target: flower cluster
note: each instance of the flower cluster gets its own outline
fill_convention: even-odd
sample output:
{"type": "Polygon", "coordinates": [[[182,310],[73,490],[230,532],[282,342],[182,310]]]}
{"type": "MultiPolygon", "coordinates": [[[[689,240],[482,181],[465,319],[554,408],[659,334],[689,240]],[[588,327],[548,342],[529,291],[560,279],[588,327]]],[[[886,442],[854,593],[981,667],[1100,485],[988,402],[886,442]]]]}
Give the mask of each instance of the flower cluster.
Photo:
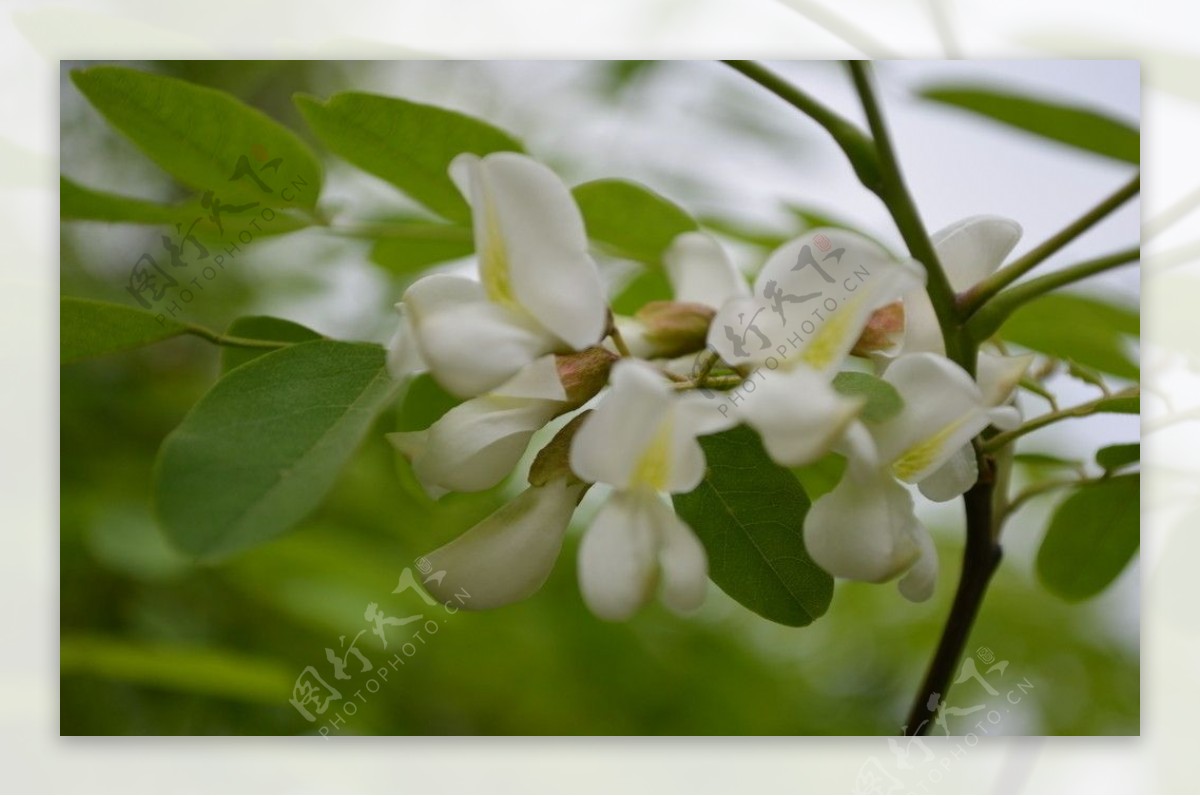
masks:
{"type": "MultiPolygon", "coordinates": [[[[472,609],[493,608],[526,598],[540,588],[553,568],[575,509],[592,484],[610,488],[579,546],[578,575],[583,598],[595,615],[608,620],[628,619],[658,591],[667,607],[686,612],[702,604],[707,584],[707,554],[693,530],[674,513],[667,496],[694,490],[704,478],[706,462],[697,438],[743,424],[757,430],[770,457],[785,467],[804,466],[836,451],[848,460],[837,487],[816,500],[798,531],[814,561],[835,576],[878,583],[897,578],[906,598],[923,601],[933,593],[938,567],[932,539],[916,517],[910,483],[935,502],[963,494],[978,478],[972,439],[989,425],[1006,428],[1019,420],[1011,397],[1030,360],[982,352],[975,379],[947,357],[918,262],[897,259],[873,241],[845,229],[813,230],[773,251],[750,286],[715,239],[697,231],[679,236],[663,257],[675,299],[649,303],[631,317],[612,317],[580,213],[568,188],[549,168],[521,154],[496,153],[482,158],[465,153],[453,162],[450,173],[472,208],[479,279],[436,274],[414,282],[398,306],[403,321],[389,360],[398,378],[422,369],[462,402],[425,431],[390,435],[429,494],[488,489],[513,472],[535,433],[559,416],[576,414],[536,457],[525,492],[458,538],[426,556],[442,577],[430,584],[435,593],[469,590],[472,609]],[[848,367],[873,372],[902,399],[899,410],[883,418],[864,415],[865,399],[838,391],[833,378],[848,367]]],[[[936,249],[954,289],[964,291],[998,267],[1020,237],[1019,225],[1001,218],[974,216],[935,235],[936,249]]]]}

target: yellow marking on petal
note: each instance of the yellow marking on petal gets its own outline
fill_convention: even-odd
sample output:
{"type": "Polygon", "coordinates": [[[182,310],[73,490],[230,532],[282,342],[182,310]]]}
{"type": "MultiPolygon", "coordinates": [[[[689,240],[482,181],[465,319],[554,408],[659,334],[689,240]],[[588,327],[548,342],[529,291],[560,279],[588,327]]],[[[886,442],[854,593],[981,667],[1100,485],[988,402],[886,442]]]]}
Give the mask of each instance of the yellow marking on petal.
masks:
{"type": "Polygon", "coordinates": [[[960,418],[942,428],[934,434],[911,447],[899,456],[892,464],[892,470],[895,476],[901,480],[910,482],[915,475],[926,470],[935,459],[944,451],[946,442],[963,423],[964,419],[960,418]]]}
{"type": "Polygon", "coordinates": [[[480,211],[484,213],[485,239],[482,243],[482,250],[478,252],[481,282],[489,299],[494,302],[510,308],[520,307],[512,292],[507,251],[505,247],[500,225],[495,209],[490,202],[485,200],[480,211]]]}
{"type": "Polygon", "coordinates": [[[657,491],[665,491],[669,476],[673,418],[669,412],[659,426],[653,438],[641,455],[634,469],[631,486],[647,486],[657,491]]]}
{"type": "Polygon", "coordinates": [[[810,339],[799,355],[799,360],[819,370],[824,371],[835,362],[847,347],[846,342],[857,338],[862,331],[851,322],[862,304],[868,300],[868,295],[861,294],[845,301],[841,307],[832,313],[826,322],[810,339]]]}

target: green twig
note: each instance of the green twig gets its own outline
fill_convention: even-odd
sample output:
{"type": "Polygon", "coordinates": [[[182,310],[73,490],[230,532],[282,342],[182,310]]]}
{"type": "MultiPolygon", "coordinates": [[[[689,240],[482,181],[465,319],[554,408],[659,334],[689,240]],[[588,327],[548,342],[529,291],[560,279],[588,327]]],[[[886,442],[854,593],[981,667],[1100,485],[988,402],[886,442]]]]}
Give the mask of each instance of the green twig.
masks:
{"type": "Polygon", "coordinates": [[[969,319],[966,329],[975,341],[984,341],[997,331],[1006,319],[1019,307],[1044,294],[1081,280],[1139,260],[1141,251],[1137,246],[1077,264],[1013,286],[994,296],[969,319]]]}
{"type": "Polygon", "coordinates": [[[1140,395],[1140,387],[1134,386],[1107,396],[1102,396],[1091,401],[1042,415],[1029,421],[1014,429],[997,434],[983,442],[983,451],[988,452],[994,451],[1029,433],[1062,420],[1089,416],[1101,410],[1104,403],[1123,398],[1136,397],[1140,395]]]}
{"type": "Polygon", "coordinates": [[[1140,177],[1139,173],[1113,193],[1054,235],[1027,253],[974,286],[961,297],[959,303],[962,316],[969,317],[983,307],[992,297],[1053,255],[1140,192],[1140,177]]]}
{"type": "Polygon", "coordinates": [[[873,189],[885,203],[912,256],[924,265],[927,273],[926,289],[934,308],[943,336],[947,355],[970,373],[974,374],[975,362],[974,350],[964,345],[960,337],[955,308],[955,295],[905,182],[878,102],[871,81],[868,63],[852,60],[849,65],[874,139],[880,173],[880,181],[873,189]]]}

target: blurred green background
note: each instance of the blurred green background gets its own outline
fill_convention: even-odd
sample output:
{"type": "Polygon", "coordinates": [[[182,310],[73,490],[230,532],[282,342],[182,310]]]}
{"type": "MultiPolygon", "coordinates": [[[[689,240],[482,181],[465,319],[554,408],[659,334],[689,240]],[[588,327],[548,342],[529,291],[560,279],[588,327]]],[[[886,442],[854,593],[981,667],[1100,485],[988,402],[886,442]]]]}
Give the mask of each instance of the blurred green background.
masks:
{"type": "MultiPolygon", "coordinates": [[[[714,588],[699,614],[681,619],[654,605],[626,625],[600,623],[582,605],[573,572],[578,533],[571,534],[550,583],[527,603],[484,614],[445,614],[393,589],[404,567],[490,513],[520,486],[520,480],[486,493],[428,501],[382,436],[399,422],[386,413],[322,507],[289,536],[217,565],[197,566],[169,548],[156,525],[151,504],[152,466],[159,443],[216,379],[219,351],[197,340],[183,339],[61,369],[61,733],[66,734],[290,734],[315,732],[350,699],[359,705],[333,732],[343,734],[897,734],[949,606],[961,550],[956,509],[931,515],[944,562],[937,596],[927,604],[910,605],[890,586],[839,583],[830,613],[806,629],[775,626],[739,606],[714,588]],[[363,608],[372,601],[394,617],[425,611],[439,626],[373,694],[352,658],[350,681],[333,681],[325,652],[364,629],[363,608]],[[346,697],[312,724],[289,704],[293,683],[311,665],[346,697]]],[[[366,90],[464,108],[514,132],[572,182],[603,176],[636,178],[738,235],[730,241],[745,255],[799,231],[812,219],[767,204],[768,191],[729,177],[743,166],[784,163],[797,192],[777,200],[811,201],[805,168],[826,156],[815,133],[711,65],[626,63],[494,68],[484,63],[168,62],[137,66],[229,91],[312,140],[291,102],[292,94],[366,90]],[[687,162],[662,153],[685,141],[709,150],[687,162]],[[721,160],[724,183],[704,168],[721,160]]],[[[1036,585],[1028,559],[1044,524],[1045,505],[1034,505],[1005,531],[1014,555],[1001,567],[968,647],[1010,662],[1004,673],[986,676],[1003,693],[1021,680],[1033,685],[994,734],[1132,734],[1139,726],[1136,572],[1127,574],[1112,593],[1083,605],[1066,606],[1036,585]]],[[[309,230],[258,242],[188,308],[184,319],[220,329],[242,314],[272,314],[298,321],[334,337],[386,341],[393,328],[389,309],[415,275],[370,262],[368,243],[309,230]]],[[[64,63],[62,85],[62,173],[91,187],[154,199],[187,197],[106,124],[70,85],[64,63]]],[[[72,222],[61,230],[61,293],[124,303],[127,268],[165,232],[149,227],[72,222]]],[[[322,205],[359,220],[413,212],[388,186],[327,157],[328,184],[322,205]]],[[[376,669],[392,659],[404,631],[398,629],[387,652],[368,631],[357,645],[376,669]]],[[[997,702],[968,681],[950,699],[958,707],[997,702]]],[[[888,234],[873,207],[862,226],[888,234]]],[[[828,80],[833,67],[812,65],[815,79],[828,80]]],[[[956,734],[983,716],[950,721],[956,734]]]]}

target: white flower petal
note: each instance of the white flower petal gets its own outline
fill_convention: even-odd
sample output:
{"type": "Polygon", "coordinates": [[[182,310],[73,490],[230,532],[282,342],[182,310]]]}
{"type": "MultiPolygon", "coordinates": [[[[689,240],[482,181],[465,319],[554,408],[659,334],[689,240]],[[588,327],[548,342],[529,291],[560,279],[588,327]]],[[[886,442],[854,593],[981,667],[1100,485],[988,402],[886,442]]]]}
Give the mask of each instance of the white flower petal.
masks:
{"type": "Polygon", "coordinates": [[[414,374],[427,369],[420,351],[407,309],[401,301],[394,306],[399,316],[398,328],[388,346],[387,366],[392,378],[401,381],[414,374]]]}
{"type": "Polygon", "coordinates": [[[924,288],[910,291],[903,296],[905,320],[904,335],[900,353],[917,353],[926,352],[945,355],[944,339],[932,304],[924,288]]]}
{"type": "Polygon", "coordinates": [[[451,172],[460,185],[466,184],[472,209],[481,280],[489,300],[511,309],[522,308],[542,326],[577,351],[594,344],[602,337],[607,318],[607,304],[598,270],[587,250],[588,242],[582,217],[569,189],[551,169],[522,154],[499,151],[481,158],[468,154],[460,155],[451,165],[451,172]]]}
{"type": "Polygon", "coordinates": [[[1021,411],[1015,406],[1011,405],[995,407],[988,410],[987,413],[990,424],[1001,430],[1010,430],[1019,426],[1023,419],[1021,411]]]}
{"type": "Polygon", "coordinates": [[[804,522],[804,538],[807,551],[817,564],[833,576],[878,583],[889,580],[909,568],[920,554],[914,529],[918,523],[913,510],[912,498],[906,489],[884,472],[865,479],[856,478],[848,471],[835,488],[814,502],[804,522]]]}
{"type": "Polygon", "coordinates": [[[844,279],[852,277],[855,270],[864,270],[874,274],[885,270],[896,262],[895,258],[873,241],[852,231],[835,228],[821,228],[812,230],[783,244],[771,253],[755,280],[754,295],[761,297],[768,283],[774,281],[780,287],[793,294],[806,294],[836,290],[844,279]]]}
{"type": "Polygon", "coordinates": [[[973,486],[978,478],[978,469],[974,447],[968,443],[957,450],[944,464],[920,481],[919,489],[925,497],[936,502],[945,502],[960,496],[973,486]]]}
{"type": "Polygon", "coordinates": [[[899,591],[907,599],[913,602],[922,602],[928,600],[933,594],[936,586],[939,564],[938,555],[929,531],[918,523],[913,532],[920,552],[917,560],[898,584],[899,591]]]}
{"type": "Polygon", "coordinates": [[[932,238],[939,260],[953,289],[957,292],[965,291],[997,270],[1020,239],[1023,230],[1016,221],[996,216],[980,215],[963,219],[935,233],[932,238]]]}
{"type": "Polygon", "coordinates": [[[408,288],[404,296],[414,335],[421,354],[438,383],[459,397],[473,397],[499,386],[536,358],[553,351],[561,345],[557,339],[521,316],[487,300],[480,285],[469,279],[439,274],[422,278],[408,288]]]}
{"type": "Polygon", "coordinates": [[[661,571],[661,598],[670,610],[682,613],[696,610],[703,602],[707,591],[708,569],[706,553],[701,543],[689,526],[680,519],[668,505],[659,501],[658,507],[653,510],[658,512],[657,524],[659,531],[660,548],[658,558],[661,571]]]}
{"type": "Polygon", "coordinates": [[[785,466],[800,466],[814,462],[829,451],[856,417],[864,404],[864,400],[845,397],[836,391],[824,376],[804,366],[798,366],[795,370],[768,372],[740,388],[744,395],[743,403],[737,409],[737,416],[760,433],[765,448],[773,460],[785,466]]]}
{"type": "Polygon", "coordinates": [[[664,263],[673,288],[675,300],[681,302],[694,302],[718,309],[729,299],[749,295],[749,285],[730,260],[720,243],[709,235],[698,232],[688,232],[677,236],[664,254],[664,263]]]}
{"type": "Polygon", "coordinates": [[[579,549],[578,576],[582,595],[590,610],[601,619],[616,621],[627,619],[648,601],[652,593],[655,581],[659,543],[654,503],[661,503],[660,498],[652,492],[616,490],[610,495],[585,533],[579,549]]]}
{"type": "MultiPolygon", "coordinates": [[[[662,481],[650,485],[662,491],[674,494],[690,492],[703,480],[706,468],[706,459],[697,437],[718,432],[733,427],[737,421],[732,412],[723,414],[718,410],[722,403],[716,396],[709,398],[697,393],[689,393],[672,399],[666,422],[669,426],[670,436],[662,481]]],[[[643,460],[653,454],[648,449],[643,455],[643,460]]]]}
{"type": "Polygon", "coordinates": [[[671,390],[661,375],[645,362],[624,360],[614,365],[610,379],[611,387],[581,426],[572,441],[570,459],[571,469],[585,481],[609,484],[620,489],[630,487],[646,451],[659,437],[670,407],[671,390]]]}
{"type": "Polygon", "coordinates": [[[787,343],[790,335],[785,332],[786,313],[783,319],[761,300],[751,297],[741,297],[725,302],[719,309],[710,325],[707,340],[708,345],[719,354],[722,360],[731,365],[764,362],[770,356],[779,357],[791,350],[787,343]],[[782,351],[775,350],[782,345],[782,351]]]}
{"type": "Polygon", "coordinates": [[[886,372],[885,379],[894,386],[905,403],[899,413],[872,428],[882,461],[891,463],[892,472],[903,481],[916,484],[937,469],[958,450],[988,425],[987,408],[977,385],[961,367],[944,357],[929,353],[906,354],[893,362],[886,372]]]}
{"type": "Polygon", "coordinates": [[[504,479],[515,467],[533,435],[561,411],[566,397],[559,384],[557,394],[550,383],[541,385],[537,382],[551,379],[557,385],[557,376],[553,366],[553,355],[533,362],[496,392],[463,402],[446,413],[425,432],[391,434],[388,438],[412,459],[416,477],[433,497],[445,491],[472,492],[490,488],[504,479]],[[554,398],[514,397],[506,392],[558,395],[554,398]]]}
{"type": "Polygon", "coordinates": [[[1015,356],[999,355],[984,351],[979,351],[976,369],[976,380],[987,405],[995,407],[1007,402],[1014,392],[1035,358],[1034,354],[1015,356]]]}
{"type": "Polygon", "coordinates": [[[519,399],[533,399],[565,402],[568,396],[559,376],[556,355],[546,355],[527,365],[508,381],[491,391],[490,396],[519,399]]]}
{"type": "Polygon", "coordinates": [[[459,537],[425,557],[436,572],[445,572],[441,579],[431,579],[423,585],[438,600],[448,602],[465,593],[464,607],[471,610],[482,610],[503,606],[529,597],[541,587],[549,575],[558,556],[562,541],[579,498],[585,487],[581,484],[567,486],[565,480],[555,480],[541,487],[531,487],[459,537]]]}

